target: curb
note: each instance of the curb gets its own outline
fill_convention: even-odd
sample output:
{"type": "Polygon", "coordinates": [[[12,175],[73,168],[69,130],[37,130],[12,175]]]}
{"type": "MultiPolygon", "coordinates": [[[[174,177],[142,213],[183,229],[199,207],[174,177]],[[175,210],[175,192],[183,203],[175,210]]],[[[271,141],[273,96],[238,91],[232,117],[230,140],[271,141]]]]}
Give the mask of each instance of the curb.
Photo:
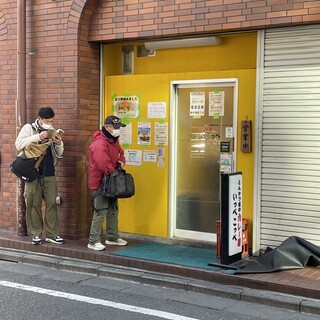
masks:
{"type": "Polygon", "coordinates": [[[30,264],[58,269],[58,270],[71,271],[91,274],[96,276],[107,277],[123,280],[133,281],[138,283],[158,286],[194,292],[254,303],[292,310],[298,312],[320,315],[320,305],[319,300],[274,292],[220,284],[206,281],[171,275],[115,265],[95,262],[84,262],[78,259],[61,257],[44,254],[38,254],[11,249],[0,248],[0,260],[13,262],[30,264]]]}

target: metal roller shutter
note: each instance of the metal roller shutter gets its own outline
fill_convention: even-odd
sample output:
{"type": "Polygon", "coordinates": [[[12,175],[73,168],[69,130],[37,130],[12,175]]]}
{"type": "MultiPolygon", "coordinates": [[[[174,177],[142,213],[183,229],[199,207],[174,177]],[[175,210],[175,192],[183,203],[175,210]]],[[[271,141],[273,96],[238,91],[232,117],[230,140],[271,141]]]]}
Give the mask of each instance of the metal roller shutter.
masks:
{"type": "Polygon", "coordinates": [[[320,246],[320,25],[314,26],[287,28],[269,30],[265,32],[262,108],[261,180],[260,202],[260,244],[262,250],[267,246],[277,246],[290,236],[298,236],[320,246]]]}

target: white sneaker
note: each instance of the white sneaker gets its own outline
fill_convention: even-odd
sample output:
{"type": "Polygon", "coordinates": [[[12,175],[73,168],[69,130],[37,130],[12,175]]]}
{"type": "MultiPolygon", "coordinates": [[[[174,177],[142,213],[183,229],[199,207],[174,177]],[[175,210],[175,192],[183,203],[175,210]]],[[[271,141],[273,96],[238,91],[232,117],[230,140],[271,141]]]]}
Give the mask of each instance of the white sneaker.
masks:
{"type": "Polygon", "coordinates": [[[89,244],[86,246],[90,249],[98,251],[101,251],[105,249],[105,247],[102,243],[98,242],[94,244],[93,245],[89,243],[89,244]]]}
{"type": "Polygon", "coordinates": [[[120,238],[114,241],[107,240],[104,242],[108,245],[112,245],[123,246],[127,245],[127,241],[124,240],[120,238]]]}

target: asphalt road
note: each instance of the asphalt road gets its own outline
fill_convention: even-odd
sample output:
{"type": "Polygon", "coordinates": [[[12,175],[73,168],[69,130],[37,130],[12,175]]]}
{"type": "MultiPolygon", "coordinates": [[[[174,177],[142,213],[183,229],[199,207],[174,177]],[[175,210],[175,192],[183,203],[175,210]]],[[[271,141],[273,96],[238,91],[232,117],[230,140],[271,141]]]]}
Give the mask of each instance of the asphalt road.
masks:
{"type": "Polygon", "coordinates": [[[34,320],[38,319],[55,320],[59,319],[96,320],[143,320],[160,319],[183,320],[214,320],[218,319],[243,320],[273,319],[284,320],[317,320],[320,316],[299,313],[291,310],[219,297],[205,294],[133,282],[71,271],[67,271],[24,263],[17,263],[0,260],[0,320],[34,320]]]}

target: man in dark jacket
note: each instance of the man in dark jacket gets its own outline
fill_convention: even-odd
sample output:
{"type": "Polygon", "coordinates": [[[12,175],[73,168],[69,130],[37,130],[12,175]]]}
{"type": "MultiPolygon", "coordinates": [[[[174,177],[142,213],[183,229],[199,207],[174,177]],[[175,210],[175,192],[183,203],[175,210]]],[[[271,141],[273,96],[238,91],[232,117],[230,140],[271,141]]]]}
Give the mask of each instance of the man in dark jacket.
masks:
{"type": "MultiPolygon", "coordinates": [[[[110,174],[120,166],[124,166],[125,163],[124,152],[120,145],[118,140],[120,133],[120,127],[126,127],[117,116],[108,116],[102,129],[94,133],[92,142],[89,148],[89,189],[91,189],[93,195],[101,186],[102,180],[105,174],[110,174]]],[[[108,199],[100,195],[99,195],[94,198],[94,208],[95,208],[91,225],[88,248],[94,250],[104,250],[105,246],[101,242],[101,234],[105,216],[107,219],[107,240],[104,242],[108,245],[126,246],[127,242],[119,237],[118,230],[118,200],[108,199]]]]}

